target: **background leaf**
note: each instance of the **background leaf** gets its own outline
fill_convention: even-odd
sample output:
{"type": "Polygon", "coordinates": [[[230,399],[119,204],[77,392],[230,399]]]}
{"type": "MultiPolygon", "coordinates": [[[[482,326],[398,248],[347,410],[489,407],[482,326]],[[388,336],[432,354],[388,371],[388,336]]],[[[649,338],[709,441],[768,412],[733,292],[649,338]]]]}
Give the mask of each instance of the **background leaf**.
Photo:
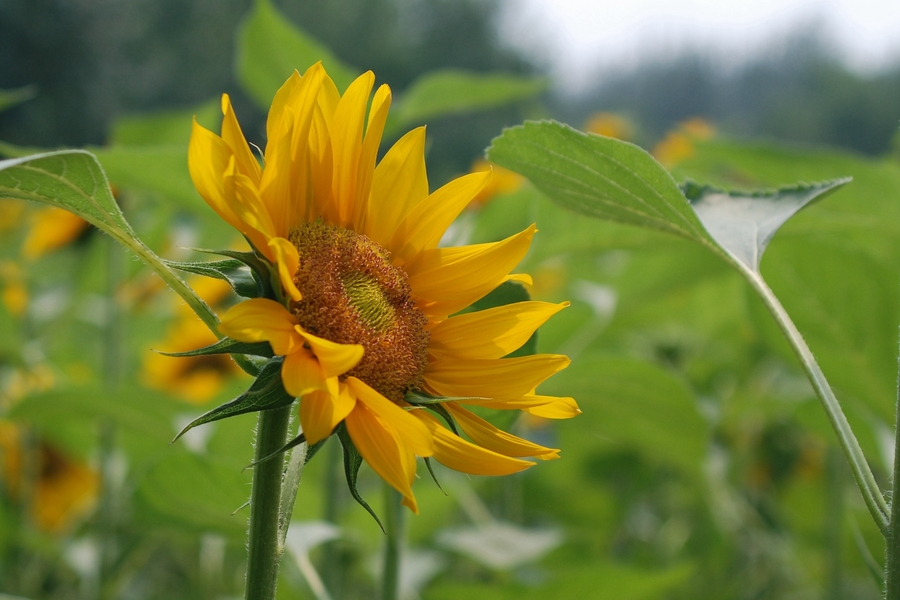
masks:
{"type": "Polygon", "coordinates": [[[324,67],[341,92],[352,82],[359,72],[345,65],[326,48],[288,21],[269,0],[255,0],[253,9],[240,28],[237,35],[237,58],[236,63],[237,79],[249,96],[264,110],[268,109],[275,93],[295,69],[302,74],[309,66],[321,60],[324,67]]]}

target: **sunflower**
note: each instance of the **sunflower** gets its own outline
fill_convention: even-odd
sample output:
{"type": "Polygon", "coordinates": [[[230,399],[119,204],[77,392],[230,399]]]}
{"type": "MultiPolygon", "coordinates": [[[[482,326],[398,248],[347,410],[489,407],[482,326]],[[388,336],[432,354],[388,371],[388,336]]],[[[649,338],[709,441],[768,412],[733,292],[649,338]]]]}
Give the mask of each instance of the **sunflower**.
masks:
{"type": "Polygon", "coordinates": [[[527,301],[469,313],[460,312],[506,281],[529,281],[528,276],[509,274],[527,252],[536,230],[533,226],[500,242],[448,248],[438,246],[446,229],[489,181],[491,172],[470,173],[429,193],[424,158],[425,128],[416,128],[399,139],[378,162],[377,156],[391,100],[391,90],[384,84],[372,94],[375,78],[371,72],[363,73],[342,95],[319,63],[300,76],[296,71],[276,93],[266,123],[267,141],[261,166],[244,137],[227,95],[223,95],[221,136],[194,123],[189,149],[189,170],[199,194],[224,219],[244,235],[259,258],[271,264],[274,283],[271,297],[251,298],[232,307],[222,316],[221,333],[243,342],[268,342],[276,355],[282,356],[281,378],[287,393],[300,399],[299,414],[305,439],[313,445],[343,426],[364,461],[403,496],[403,504],[418,512],[411,485],[416,474],[416,457],[431,457],[453,469],[478,475],[501,475],[520,471],[534,464],[525,458],[555,459],[560,451],[529,442],[498,429],[470,410],[474,405],[493,409],[520,409],[555,418],[571,417],[579,412],[573,399],[537,395],[535,387],[570,363],[566,356],[545,354],[503,358],[523,345],[541,324],[567,305],[527,301]]]}

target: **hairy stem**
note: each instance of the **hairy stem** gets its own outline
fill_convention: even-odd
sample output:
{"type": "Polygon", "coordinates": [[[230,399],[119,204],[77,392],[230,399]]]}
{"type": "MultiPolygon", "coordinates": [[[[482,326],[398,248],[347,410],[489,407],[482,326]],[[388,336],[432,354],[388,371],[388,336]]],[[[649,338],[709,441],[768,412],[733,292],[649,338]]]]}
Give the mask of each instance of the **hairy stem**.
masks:
{"type": "Polygon", "coordinates": [[[764,302],[792,347],[815,390],[838,438],[841,448],[850,465],[853,475],[867,507],[875,523],[886,538],[889,534],[889,508],[842,409],[812,353],[802,336],[777,298],[759,274],[738,263],[739,269],[760,296],[764,302]]]}
{"type": "Polygon", "coordinates": [[[385,523],[387,535],[382,576],[381,600],[399,600],[400,571],[402,550],[405,531],[405,509],[401,504],[401,495],[389,485],[385,483],[385,512],[386,516],[385,523]]]}
{"type": "Polygon", "coordinates": [[[245,596],[245,600],[274,600],[279,564],[283,550],[280,534],[280,508],[284,461],[283,457],[265,461],[261,460],[281,448],[285,443],[290,417],[291,405],[275,409],[260,411],[258,425],[253,480],[250,504],[251,512],[248,536],[248,561],[245,596]]]}

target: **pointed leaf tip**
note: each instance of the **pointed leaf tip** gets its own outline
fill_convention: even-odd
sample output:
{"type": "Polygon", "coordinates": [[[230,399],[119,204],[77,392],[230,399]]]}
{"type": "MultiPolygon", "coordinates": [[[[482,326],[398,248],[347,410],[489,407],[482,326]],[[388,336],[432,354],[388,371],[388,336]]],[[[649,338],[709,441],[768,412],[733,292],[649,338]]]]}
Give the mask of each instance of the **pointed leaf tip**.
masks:
{"type": "Polygon", "coordinates": [[[758,273],[762,256],[769,242],[780,227],[802,208],[847,184],[852,178],[847,177],[811,184],[802,183],[773,190],[747,191],[730,191],[688,182],[683,187],[685,195],[706,229],[716,242],[732,257],[753,271],[758,273]]]}

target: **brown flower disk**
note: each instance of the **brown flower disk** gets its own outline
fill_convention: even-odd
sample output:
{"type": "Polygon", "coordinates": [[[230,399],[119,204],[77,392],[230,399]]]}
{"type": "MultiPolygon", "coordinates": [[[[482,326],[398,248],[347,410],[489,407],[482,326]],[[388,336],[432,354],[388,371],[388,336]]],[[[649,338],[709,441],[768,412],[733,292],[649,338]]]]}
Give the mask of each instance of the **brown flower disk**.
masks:
{"type": "Polygon", "coordinates": [[[361,344],[365,350],[363,358],[356,367],[341,377],[355,376],[387,398],[397,402],[401,401],[408,390],[421,388],[430,334],[424,329],[428,319],[415,307],[406,273],[390,263],[390,253],[366,237],[351,231],[319,221],[300,226],[290,231],[290,240],[299,251],[300,265],[293,280],[303,295],[302,301],[291,303],[291,311],[305,330],[317,336],[342,344],[361,344]]]}

